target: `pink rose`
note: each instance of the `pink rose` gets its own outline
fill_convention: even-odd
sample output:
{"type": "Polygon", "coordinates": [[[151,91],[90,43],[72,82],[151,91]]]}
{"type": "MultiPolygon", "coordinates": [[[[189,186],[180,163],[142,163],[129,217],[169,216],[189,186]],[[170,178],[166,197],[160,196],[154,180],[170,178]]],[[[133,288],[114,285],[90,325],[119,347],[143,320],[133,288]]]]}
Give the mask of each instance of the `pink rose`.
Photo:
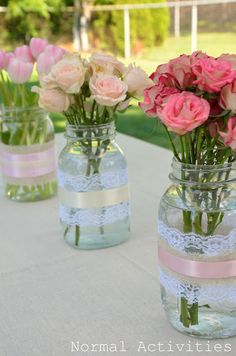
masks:
{"type": "Polygon", "coordinates": [[[213,138],[217,136],[219,132],[220,128],[220,127],[217,121],[212,121],[210,122],[209,122],[208,126],[208,130],[211,137],[213,138]]]}
{"type": "Polygon", "coordinates": [[[204,99],[198,97],[192,93],[183,91],[182,93],[173,94],[169,99],[160,115],[161,121],[166,125],[169,130],[174,132],[180,135],[184,135],[188,132],[190,132],[197,127],[203,124],[208,118],[210,110],[210,106],[208,102],[204,99]]]}
{"type": "Polygon", "coordinates": [[[236,70],[236,54],[222,54],[216,59],[219,60],[217,59],[227,61],[230,63],[231,63],[232,69],[235,70],[236,70]]]}
{"type": "Polygon", "coordinates": [[[127,84],[117,77],[117,76],[105,74],[103,75],[102,74],[95,76],[91,77],[89,84],[90,89],[92,94],[91,97],[93,99],[99,104],[104,106],[108,106],[112,107],[125,100],[126,99],[126,95],[128,88],[127,84]]]}
{"type": "Polygon", "coordinates": [[[131,64],[128,68],[127,71],[124,76],[124,81],[128,86],[128,92],[133,96],[142,96],[143,94],[144,89],[145,89],[152,86],[153,84],[152,80],[150,79],[149,78],[144,70],[131,64]]]}
{"type": "Polygon", "coordinates": [[[44,39],[38,38],[32,38],[29,45],[31,52],[34,58],[37,59],[39,55],[43,52],[48,45],[48,41],[44,39]]]}
{"type": "Polygon", "coordinates": [[[85,75],[87,70],[84,66],[79,55],[75,54],[71,54],[66,56],[62,59],[52,66],[49,76],[52,82],[53,82],[60,88],[67,93],[73,94],[79,92],[85,80],[85,75]]]}
{"type": "Polygon", "coordinates": [[[232,70],[232,66],[229,62],[221,60],[217,60],[213,58],[208,58],[206,59],[202,58],[197,61],[192,67],[192,69],[195,74],[197,78],[194,82],[194,84],[197,84],[200,89],[212,93],[219,92],[223,86],[233,81],[236,76],[236,72],[232,70]]]}
{"type": "Polygon", "coordinates": [[[155,116],[160,114],[168,100],[170,96],[174,94],[179,93],[179,90],[173,86],[173,82],[171,78],[168,74],[164,74],[159,77],[159,82],[158,84],[144,90],[144,100],[143,102],[139,104],[143,111],[149,116],[155,116]]]}
{"type": "Polygon", "coordinates": [[[11,58],[14,57],[13,53],[1,51],[0,49],[0,70],[6,70],[7,67],[11,58]]]}
{"type": "Polygon", "coordinates": [[[114,57],[113,56],[102,53],[93,53],[90,59],[90,65],[94,74],[112,74],[120,76],[125,73],[125,65],[114,57]]]}
{"type": "Polygon", "coordinates": [[[192,66],[193,65],[200,59],[202,58],[206,59],[211,57],[209,56],[205,53],[201,51],[195,51],[191,54],[190,58],[190,62],[192,66]]]}
{"type": "Polygon", "coordinates": [[[19,47],[18,48],[17,46],[14,52],[15,56],[20,60],[24,62],[29,62],[33,63],[34,62],[34,58],[33,57],[29,46],[25,45],[19,47]]]}
{"type": "Polygon", "coordinates": [[[236,149],[236,117],[232,117],[228,119],[227,128],[227,132],[219,132],[221,137],[222,137],[225,144],[227,146],[231,147],[231,149],[235,151],[236,149]]]}
{"type": "Polygon", "coordinates": [[[236,113],[236,81],[235,79],[232,83],[225,85],[221,91],[220,95],[220,99],[219,103],[221,107],[225,109],[230,110],[234,113],[236,113]]]}
{"type": "Polygon", "coordinates": [[[150,77],[150,78],[154,83],[158,84],[159,78],[162,74],[164,74],[168,73],[167,65],[169,64],[162,64],[158,66],[157,65],[156,71],[151,74],[150,77]]]}
{"type": "Polygon", "coordinates": [[[220,115],[223,111],[222,107],[219,105],[218,98],[211,98],[213,99],[208,99],[208,101],[210,105],[210,116],[215,116],[220,115]]]}
{"type": "Polygon", "coordinates": [[[177,58],[170,60],[167,65],[167,73],[171,74],[174,77],[178,84],[181,89],[186,89],[187,87],[191,87],[195,79],[195,75],[192,71],[191,64],[191,57],[183,54],[177,58]]]}
{"type": "Polygon", "coordinates": [[[43,108],[50,112],[62,112],[67,111],[69,107],[72,102],[72,100],[69,95],[65,94],[65,93],[58,89],[53,89],[41,88],[33,86],[31,90],[33,92],[35,92],[39,94],[39,102],[38,100],[39,107],[43,108]]]}
{"type": "Polygon", "coordinates": [[[27,62],[25,62],[15,57],[14,57],[10,59],[7,69],[7,71],[11,80],[15,83],[20,84],[22,84],[28,81],[30,78],[32,74],[33,68],[33,63],[27,62]]]}

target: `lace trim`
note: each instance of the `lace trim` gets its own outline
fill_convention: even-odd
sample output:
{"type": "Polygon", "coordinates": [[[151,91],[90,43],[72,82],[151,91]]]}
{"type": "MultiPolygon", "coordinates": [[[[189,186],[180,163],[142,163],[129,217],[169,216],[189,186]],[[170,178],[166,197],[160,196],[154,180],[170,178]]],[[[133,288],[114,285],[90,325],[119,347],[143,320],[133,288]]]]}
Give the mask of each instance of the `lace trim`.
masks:
{"type": "Polygon", "coordinates": [[[71,208],[64,205],[60,204],[59,208],[59,212],[60,220],[64,223],[68,225],[92,226],[103,226],[107,224],[111,224],[118,221],[125,219],[129,216],[129,202],[122,202],[122,203],[100,209],[94,209],[96,208],[88,209],[81,209],[71,208]]]}
{"type": "Polygon", "coordinates": [[[187,299],[189,303],[193,303],[208,304],[212,303],[215,304],[223,302],[236,303],[236,279],[231,279],[230,282],[224,282],[224,280],[217,281],[213,280],[209,281],[204,284],[197,281],[190,282],[185,280],[166,273],[166,272],[160,269],[160,284],[165,288],[166,292],[170,293],[177,297],[183,297],[187,299]]]}
{"type": "Polygon", "coordinates": [[[158,232],[161,237],[168,245],[176,250],[195,254],[200,253],[209,256],[215,256],[221,254],[228,254],[236,251],[236,229],[234,229],[227,235],[217,235],[205,237],[198,235],[194,233],[189,233],[185,234],[174,228],[170,228],[161,221],[158,221],[158,232]]]}
{"type": "Polygon", "coordinates": [[[58,181],[59,187],[65,187],[66,189],[78,192],[85,192],[97,189],[109,189],[114,188],[128,184],[128,176],[127,169],[122,169],[115,172],[107,172],[100,174],[94,174],[88,177],[84,175],[71,176],[71,175],[60,170],[58,170],[58,181]]]}

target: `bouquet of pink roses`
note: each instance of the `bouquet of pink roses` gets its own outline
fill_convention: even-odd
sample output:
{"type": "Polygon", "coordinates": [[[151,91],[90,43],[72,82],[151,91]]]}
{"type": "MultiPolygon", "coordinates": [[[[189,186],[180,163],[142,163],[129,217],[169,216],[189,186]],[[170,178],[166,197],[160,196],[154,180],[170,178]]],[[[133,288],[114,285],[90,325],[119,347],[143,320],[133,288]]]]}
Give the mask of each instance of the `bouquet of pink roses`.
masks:
{"type": "MultiPolygon", "coordinates": [[[[87,126],[98,126],[113,122],[117,111],[124,111],[129,105],[131,99],[142,95],[144,89],[152,85],[152,82],[141,68],[131,64],[127,67],[113,56],[101,53],[94,53],[89,60],[83,58],[77,53],[68,53],[62,59],[52,66],[49,73],[40,77],[40,87],[33,87],[32,91],[39,93],[39,106],[51,112],[63,113],[69,125],[76,127],[87,126]]],[[[93,173],[97,173],[100,160],[99,158],[101,150],[105,150],[109,144],[109,140],[105,142],[98,140],[96,154],[94,159],[88,161],[88,173],[93,167],[93,173]]],[[[85,142],[86,150],[88,157],[92,150],[91,141],[85,142]]],[[[100,136],[100,133],[96,131],[95,135],[100,136]]]]}
{"type": "MultiPolygon", "coordinates": [[[[175,186],[166,192],[170,200],[176,201],[183,218],[176,213],[178,230],[187,239],[196,236],[196,241],[212,237],[224,222],[224,217],[228,213],[222,208],[232,194],[233,189],[231,185],[228,190],[231,174],[235,169],[233,163],[236,157],[236,55],[222,54],[219,58],[214,58],[198,50],[191,55],[183,55],[157,67],[156,71],[149,77],[153,82],[152,86],[144,90],[144,101],[139,105],[147,115],[156,117],[167,133],[175,157],[173,165],[178,171],[177,175],[170,176],[175,186]]],[[[179,320],[183,326],[188,328],[199,323],[198,295],[199,287],[195,287],[189,284],[183,285],[179,289],[192,291],[196,294],[194,303],[188,301],[185,295],[181,297],[179,320]]],[[[204,253],[194,249],[190,242],[185,244],[192,248],[185,248],[184,253],[204,253]]],[[[201,307],[210,308],[208,304],[201,307]]],[[[233,209],[232,202],[229,209],[233,209]]],[[[225,230],[226,222],[224,227],[221,231],[225,230]]]]}
{"type": "Polygon", "coordinates": [[[115,111],[122,111],[127,108],[132,97],[142,96],[144,89],[152,85],[152,82],[141,68],[131,64],[127,67],[121,62],[112,56],[100,53],[94,53],[89,60],[83,58],[77,53],[67,53],[60,61],[53,65],[47,74],[40,77],[40,87],[34,87],[31,89],[39,94],[39,106],[51,112],[60,112],[65,115],[69,123],[76,125],[95,125],[107,123],[113,120],[115,111]]]}
{"type": "Polygon", "coordinates": [[[157,67],[155,72],[150,77],[153,81],[153,86],[144,90],[144,100],[140,105],[146,114],[150,116],[157,116],[164,127],[169,137],[175,157],[179,161],[194,164],[215,164],[235,160],[236,138],[236,55],[223,55],[217,58],[213,58],[202,52],[195,52],[191,55],[183,55],[157,67]],[[173,136],[168,132],[174,132],[179,142],[173,141],[173,136]]]}

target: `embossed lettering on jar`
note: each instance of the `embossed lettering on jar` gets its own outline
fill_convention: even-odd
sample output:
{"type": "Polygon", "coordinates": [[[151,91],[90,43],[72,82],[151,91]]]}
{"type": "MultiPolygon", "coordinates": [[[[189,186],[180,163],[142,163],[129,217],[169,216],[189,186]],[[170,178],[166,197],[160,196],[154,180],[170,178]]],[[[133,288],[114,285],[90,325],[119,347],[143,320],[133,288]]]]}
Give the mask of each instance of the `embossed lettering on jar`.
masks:
{"type": "Polygon", "coordinates": [[[66,132],[67,144],[60,154],[58,174],[60,203],[59,212],[65,241],[72,246],[81,249],[93,249],[107,247],[116,245],[128,239],[129,232],[129,205],[128,184],[127,165],[123,153],[115,141],[115,130],[114,123],[92,126],[76,126],[68,124],[66,132]]]}
{"type": "Polygon", "coordinates": [[[187,334],[207,338],[221,338],[236,335],[236,167],[235,163],[227,163],[222,165],[208,166],[199,166],[181,163],[174,159],[172,164],[173,170],[170,176],[172,184],[161,199],[158,224],[159,241],[160,276],[162,300],[169,321],[176,329],[187,334]]]}

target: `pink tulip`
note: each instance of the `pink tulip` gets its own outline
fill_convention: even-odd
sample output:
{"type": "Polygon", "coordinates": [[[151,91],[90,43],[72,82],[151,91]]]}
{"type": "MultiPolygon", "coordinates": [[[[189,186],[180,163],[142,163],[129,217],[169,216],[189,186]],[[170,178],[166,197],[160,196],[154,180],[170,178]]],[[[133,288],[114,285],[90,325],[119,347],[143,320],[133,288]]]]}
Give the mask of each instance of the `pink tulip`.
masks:
{"type": "Polygon", "coordinates": [[[20,60],[26,62],[34,62],[34,58],[33,57],[29,46],[25,45],[19,47],[18,48],[17,46],[14,52],[15,56],[20,60]]]}
{"type": "Polygon", "coordinates": [[[8,52],[0,51],[0,70],[6,69],[10,60],[14,55],[12,53],[8,52]]]}
{"type": "Polygon", "coordinates": [[[34,58],[37,59],[39,55],[43,52],[48,45],[48,41],[44,39],[38,38],[32,38],[29,45],[31,52],[34,58]]]}
{"type": "Polygon", "coordinates": [[[25,62],[21,60],[16,57],[14,57],[10,59],[7,69],[7,71],[11,80],[15,83],[20,84],[24,83],[30,79],[33,69],[33,63],[27,62],[25,62]]]}
{"type": "Polygon", "coordinates": [[[48,74],[50,71],[52,66],[60,60],[67,52],[63,49],[59,47],[52,45],[48,45],[42,53],[38,56],[37,61],[37,69],[38,73],[40,76],[48,74]]]}
{"type": "Polygon", "coordinates": [[[236,151],[236,117],[232,117],[228,119],[227,128],[227,132],[219,132],[221,137],[222,137],[224,142],[226,146],[228,146],[232,148],[232,150],[236,151]]]}
{"type": "Polygon", "coordinates": [[[37,60],[37,71],[39,75],[40,76],[45,75],[49,73],[54,63],[54,58],[48,55],[43,52],[43,53],[40,54],[37,60]]]}
{"type": "Polygon", "coordinates": [[[66,50],[60,47],[53,45],[49,45],[45,48],[44,53],[48,55],[48,56],[52,56],[54,59],[54,63],[58,62],[67,52],[66,50]]]}

